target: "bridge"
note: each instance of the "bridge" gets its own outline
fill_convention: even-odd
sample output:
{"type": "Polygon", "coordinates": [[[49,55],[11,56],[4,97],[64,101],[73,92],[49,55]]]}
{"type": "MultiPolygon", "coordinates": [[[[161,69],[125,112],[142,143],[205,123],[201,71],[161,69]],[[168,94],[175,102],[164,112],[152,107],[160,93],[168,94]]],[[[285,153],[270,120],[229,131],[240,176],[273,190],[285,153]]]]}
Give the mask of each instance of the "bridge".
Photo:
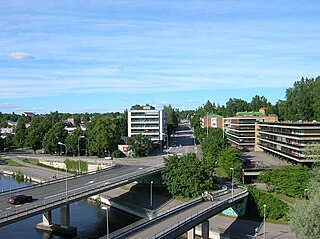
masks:
{"type": "Polygon", "coordinates": [[[176,207],[157,215],[152,219],[145,218],[128,226],[99,239],[111,239],[130,238],[134,239],[145,238],[153,239],[164,238],[175,238],[188,231],[188,238],[193,239],[195,238],[195,227],[200,224],[202,224],[202,238],[209,238],[209,224],[208,219],[226,209],[240,202],[249,195],[245,188],[240,187],[235,189],[233,193],[226,189],[227,188],[215,192],[213,201],[208,201],[202,202],[202,198],[198,198],[181,206],[176,207]]]}
{"type": "Polygon", "coordinates": [[[144,166],[122,165],[117,165],[111,168],[90,173],[86,175],[80,176],[65,177],[65,179],[53,180],[46,183],[29,186],[15,190],[2,192],[0,196],[0,227],[39,214],[43,213],[43,222],[37,225],[38,229],[53,231],[69,234],[76,234],[76,228],[70,226],[70,217],[69,204],[89,197],[121,186],[137,180],[143,177],[159,173],[163,168],[163,164],[155,166],[144,166]],[[13,193],[30,195],[34,198],[32,202],[19,205],[9,205],[6,201],[7,197],[13,193]],[[54,208],[60,208],[60,224],[53,224],[51,212],[54,208]]]}

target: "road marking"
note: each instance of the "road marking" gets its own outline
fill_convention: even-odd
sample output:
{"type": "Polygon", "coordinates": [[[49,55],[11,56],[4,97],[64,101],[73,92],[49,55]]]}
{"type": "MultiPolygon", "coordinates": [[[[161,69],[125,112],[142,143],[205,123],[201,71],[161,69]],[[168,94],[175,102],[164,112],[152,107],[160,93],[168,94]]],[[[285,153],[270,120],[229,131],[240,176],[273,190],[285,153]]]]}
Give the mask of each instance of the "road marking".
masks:
{"type": "Polygon", "coordinates": [[[94,183],[94,181],[88,181],[90,182],[83,184],[86,185],[94,183]]]}
{"type": "Polygon", "coordinates": [[[11,207],[7,208],[5,209],[8,210],[12,209],[12,207],[11,207]]]}
{"type": "Polygon", "coordinates": [[[15,206],[16,208],[21,206],[22,205],[17,205],[15,206]]]}

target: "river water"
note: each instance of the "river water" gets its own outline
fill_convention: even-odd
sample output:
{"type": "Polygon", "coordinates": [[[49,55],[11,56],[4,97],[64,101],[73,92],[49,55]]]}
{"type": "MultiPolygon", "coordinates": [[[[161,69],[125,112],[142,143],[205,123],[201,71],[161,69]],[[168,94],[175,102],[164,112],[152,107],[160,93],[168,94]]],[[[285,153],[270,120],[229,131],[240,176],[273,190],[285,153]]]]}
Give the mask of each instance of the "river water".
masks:
{"type": "MultiPolygon", "coordinates": [[[[50,233],[39,231],[35,228],[36,224],[42,221],[42,215],[37,215],[9,225],[0,228],[0,239],[4,239],[8,238],[15,239],[68,239],[96,239],[106,234],[106,211],[97,206],[95,203],[87,200],[83,200],[70,204],[70,225],[76,227],[78,232],[76,237],[70,237],[59,235],[54,235],[50,233]]],[[[109,229],[110,233],[134,222],[140,219],[139,218],[113,208],[108,209],[109,229]]],[[[27,183],[20,183],[9,177],[0,176],[0,191],[16,187],[27,185],[27,183]]],[[[55,208],[52,212],[53,223],[60,223],[60,210],[55,208]]]]}

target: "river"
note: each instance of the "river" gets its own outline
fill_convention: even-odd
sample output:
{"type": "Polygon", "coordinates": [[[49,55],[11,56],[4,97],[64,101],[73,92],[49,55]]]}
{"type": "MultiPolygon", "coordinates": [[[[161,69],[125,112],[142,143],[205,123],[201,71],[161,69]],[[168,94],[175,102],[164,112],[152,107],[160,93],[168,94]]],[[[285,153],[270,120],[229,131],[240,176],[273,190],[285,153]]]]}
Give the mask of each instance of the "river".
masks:
{"type": "MultiPolygon", "coordinates": [[[[83,200],[70,204],[70,225],[76,227],[78,232],[76,237],[70,237],[59,235],[55,235],[46,232],[40,231],[35,228],[36,224],[42,221],[42,217],[41,214],[23,220],[0,228],[0,238],[3,239],[9,238],[20,239],[67,239],[96,239],[106,234],[106,211],[97,206],[95,203],[87,200],[83,200]]],[[[134,222],[140,219],[139,218],[113,208],[108,209],[109,229],[110,233],[134,222]]],[[[0,176],[0,191],[16,187],[27,185],[27,183],[20,183],[9,177],[0,176]]],[[[52,211],[53,223],[59,223],[60,219],[60,209],[56,209],[52,211]]]]}

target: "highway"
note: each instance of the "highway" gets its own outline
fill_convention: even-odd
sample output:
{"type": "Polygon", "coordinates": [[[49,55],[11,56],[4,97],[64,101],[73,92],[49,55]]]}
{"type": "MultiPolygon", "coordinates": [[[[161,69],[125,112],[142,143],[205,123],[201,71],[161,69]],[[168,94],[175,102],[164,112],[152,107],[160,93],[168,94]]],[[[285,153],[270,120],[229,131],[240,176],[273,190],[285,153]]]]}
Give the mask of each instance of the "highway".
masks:
{"type": "Polygon", "coordinates": [[[19,205],[11,205],[6,202],[7,197],[9,197],[11,193],[4,193],[0,195],[0,227],[31,216],[47,211],[51,209],[58,208],[67,203],[70,203],[81,200],[100,193],[129,183],[147,175],[155,174],[161,171],[162,165],[153,166],[133,165],[116,165],[115,167],[108,169],[99,171],[83,176],[76,176],[70,177],[66,180],[64,178],[41,185],[37,185],[20,190],[19,193],[30,195],[34,198],[32,202],[19,205]]]}

